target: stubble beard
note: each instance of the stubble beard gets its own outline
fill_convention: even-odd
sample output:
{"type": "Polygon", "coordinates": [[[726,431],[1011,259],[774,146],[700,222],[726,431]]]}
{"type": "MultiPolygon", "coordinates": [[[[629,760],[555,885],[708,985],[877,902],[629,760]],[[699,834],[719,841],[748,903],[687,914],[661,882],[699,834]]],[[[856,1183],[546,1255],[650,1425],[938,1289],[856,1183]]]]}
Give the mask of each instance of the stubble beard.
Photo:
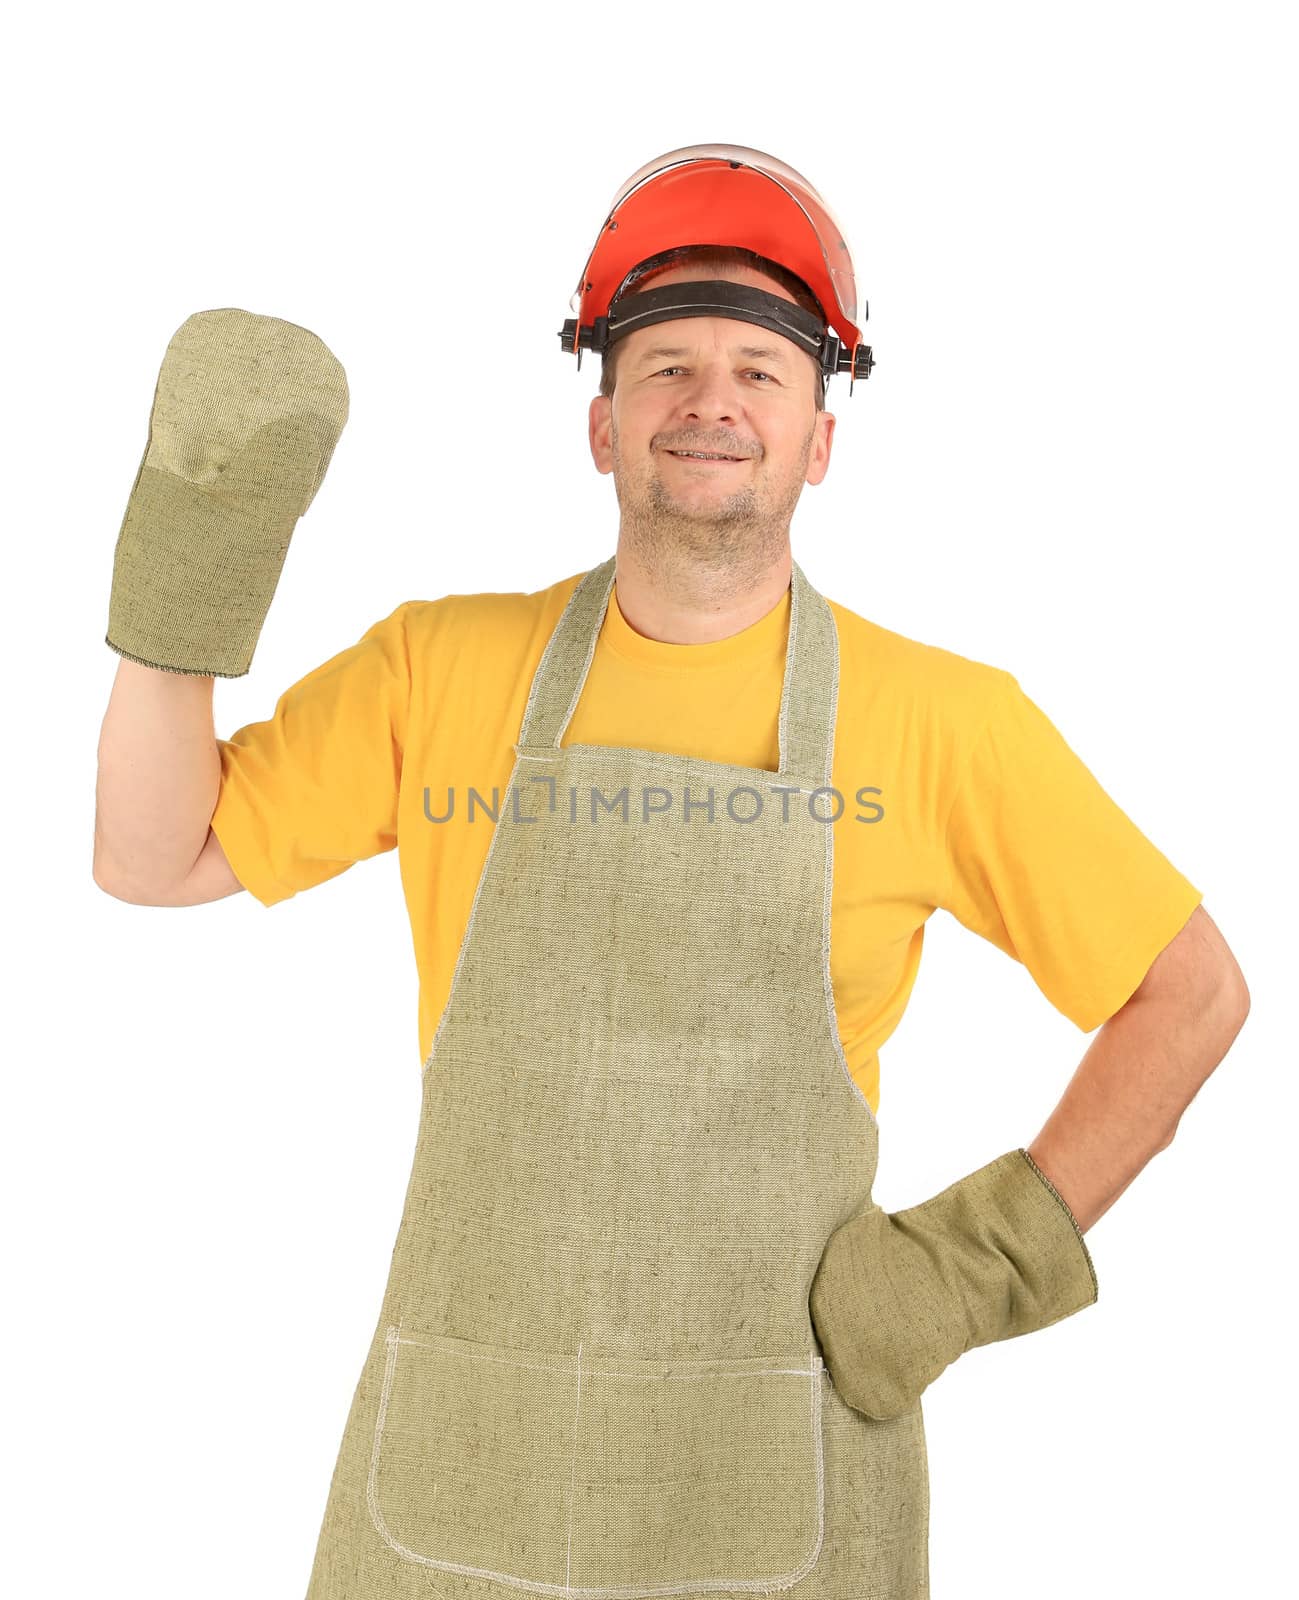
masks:
{"type": "MultiPolygon", "coordinates": [[[[740,580],[766,571],[788,548],[790,523],[804,483],[815,430],[815,421],[803,444],[797,470],[762,494],[751,480],[706,508],[684,509],[657,469],[653,457],[633,471],[621,455],[616,425],[611,434],[615,488],[620,510],[620,542],[625,542],[645,570],[667,576],[682,569],[703,567],[727,571],[740,580]]],[[[747,471],[756,472],[762,463],[760,459],[747,471]]]]}

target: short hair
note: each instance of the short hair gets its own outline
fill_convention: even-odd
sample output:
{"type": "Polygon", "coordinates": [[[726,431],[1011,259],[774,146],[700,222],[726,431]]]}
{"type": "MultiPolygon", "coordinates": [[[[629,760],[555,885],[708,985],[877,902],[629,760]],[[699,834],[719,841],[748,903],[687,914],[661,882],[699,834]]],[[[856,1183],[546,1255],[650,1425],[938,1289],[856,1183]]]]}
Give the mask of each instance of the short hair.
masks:
{"type": "MultiPolygon", "coordinates": [[[[747,266],[768,276],[783,287],[801,307],[825,322],[824,309],[804,280],[782,265],[751,250],[736,246],[699,245],[678,247],[653,257],[637,271],[631,282],[623,287],[621,293],[637,292],[644,283],[658,274],[682,265],[713,272],[736,266],[747,266]]],[[[617,358],[621,340],[608,347],[602,358],[599,394],[612,397],[616,381],[617,358]]],[[[825,377],[818,364],[814,384],[815,409],[823,411],[825,402],[825,377]]]]}

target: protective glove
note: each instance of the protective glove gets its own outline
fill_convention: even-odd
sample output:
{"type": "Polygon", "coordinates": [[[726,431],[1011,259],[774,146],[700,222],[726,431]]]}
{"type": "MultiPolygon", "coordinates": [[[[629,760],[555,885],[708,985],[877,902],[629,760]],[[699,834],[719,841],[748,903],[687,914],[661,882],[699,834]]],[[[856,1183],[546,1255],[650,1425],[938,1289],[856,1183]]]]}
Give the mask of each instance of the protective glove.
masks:
{"type": "Polygon", "coordinates": [[[1023,1148],[1000,1157],[921,1205],[889,1215],[876,1205],[843,1223],[828,1239],[808,1297],[812,1319],[833,1384],[847,1403],[873,1419],[891,1419],[911,1408],[928,1385],[965,1350],[1041,1329],[1097,1301],[1098,1287],[1091,1256],[1069,1207],[1023,1148]]]}
{"type": "Polygon", "coordinates": [[[148,440],[116,546],[106,642],[116,652],[153,667],[196,675],[235,677],[246,674],[277,583],[295,523],[309,506],[321,483],[348,415],[349,397],[345,370],[316,334],[294,324],[232,307],[195,313],[174,334],[164,355],[154,399],[148,440]]]}

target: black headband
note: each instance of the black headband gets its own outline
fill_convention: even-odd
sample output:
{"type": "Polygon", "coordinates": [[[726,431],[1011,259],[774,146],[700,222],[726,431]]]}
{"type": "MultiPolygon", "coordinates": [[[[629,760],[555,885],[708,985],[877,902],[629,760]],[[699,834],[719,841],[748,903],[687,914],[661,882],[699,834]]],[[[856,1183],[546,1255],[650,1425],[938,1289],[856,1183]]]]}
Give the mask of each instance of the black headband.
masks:
{"type": "MultiPolygon", "coordinates": [[[[785,337],[814,359],[824,378],[853,366],[853,355],[828,328],[824,319],[794,302],[758,288],[725,280],[689,281],[627,294],[614,300],[606,317],[596,317],[593,326],[581,326],[570,319],[559,334],[566,350],[577,350],[579,365],[583,348],[604,356],[615,342],[638,329],[660,321],[694,316],[721,315],[755,324],[785,337]]],[[[868,376],[873,361],[868,345],[858,348],[854,376],[868,376]]]]}
{"type": "Polygon", "coordinates": [[[760,325],[792,341],[818,361],[827,329],[823,319],[794,302],[758,288],[724,280],[720,281],[689,281],[625,295],[611,305],[607,319],[607,341],[610,345],[638,328],[660,321],[689,316],[722,315],[760,325]]]}

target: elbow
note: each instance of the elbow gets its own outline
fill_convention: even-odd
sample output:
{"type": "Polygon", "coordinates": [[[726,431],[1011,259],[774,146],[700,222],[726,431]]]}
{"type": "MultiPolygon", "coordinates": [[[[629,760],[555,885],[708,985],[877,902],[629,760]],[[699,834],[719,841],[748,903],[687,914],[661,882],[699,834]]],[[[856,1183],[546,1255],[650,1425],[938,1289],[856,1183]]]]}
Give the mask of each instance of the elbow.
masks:
{"type": "Polygon", "coordinates": [[[93,834],[91,874],[94,884],[107,895],[118,900],[129,901],[130,897],[123,874],[115,867],[112,855],[102,836],[100,815],[97,809],[93,834]]]}
{"type": "Polygon", "coordinates": [[[97,849],[92,858],[92,880],[99,889],[111,897],[121,899],[121,895],[118,891],[107,864],[97,849]]]}
{"type": "Polygon", "coordinates": [[[1210,1004],[1233,1028],[1233,1038],[1249,1014],[1251,999],[1246,980],[1234,954],[1224,940],[1221,944],[1210,1004]]]}
{"type": "Polygon", "coordinates": [[[137,883],[133,883],[123,875],[114,871],[104,858],[97,853],[92,862],[92,877],[96,886],[107,895],[125,904],[142,905],[155,905],[160,903],[153,895],[137,883]]]}
{"type": "Polygon", "coordinates": [[[147,903],[132,893],[124,883],[114,877],[97,862],[92,867],[92,877],[96,886],[108,896],[124,903],[133,904],[147,903]]]}
{"type": "Polygon", "coordinates": [[[1212,1070],[1226,1057],[1240,1032],[1249,1013],[1250,997],[1242,975],[1233,963],[1221,974],[1220,981],[1204,992],[1195,1011],[1193,1025],[1201,1053],[1212,1070]]]}
{"type": "Polygon", "coordinates": [[[1250,1010],[1251,998],[1243,975],[1233,959],[1224,975],[1214,1008],[1222,1026],[1227,1033],[1227,1047],[1231,1044],[1242,1028],[1250,1010]]]}
{"type": "Polygon", "coordinates": [[[1185,1002],[1193,1030],[1206,1051],[1216,1052],[1215,1060],[1220,1060],[1241,1030],[1250,1010],[1250,994],[1243,975],[1233,955],[1224,947],[1220,959],[1194,983],[1185,1002]]]}
{"type": "MultiPolygon", "coordinates": [[[[1218,982],[1203,989],[1188,1015],[1185,1037],[1189,1056],[1198,1062],[1192,1096],[1226,1056],[1242,1028],[1250,1010],[1250,996],[1243,977],[1233,963],[1221,975],[1218,982]]],[[[1151,1153],[1159,1154],[1173,1143],[1187,1105],[1180,1105],[1166,1133],[1151,1153]]]]}

